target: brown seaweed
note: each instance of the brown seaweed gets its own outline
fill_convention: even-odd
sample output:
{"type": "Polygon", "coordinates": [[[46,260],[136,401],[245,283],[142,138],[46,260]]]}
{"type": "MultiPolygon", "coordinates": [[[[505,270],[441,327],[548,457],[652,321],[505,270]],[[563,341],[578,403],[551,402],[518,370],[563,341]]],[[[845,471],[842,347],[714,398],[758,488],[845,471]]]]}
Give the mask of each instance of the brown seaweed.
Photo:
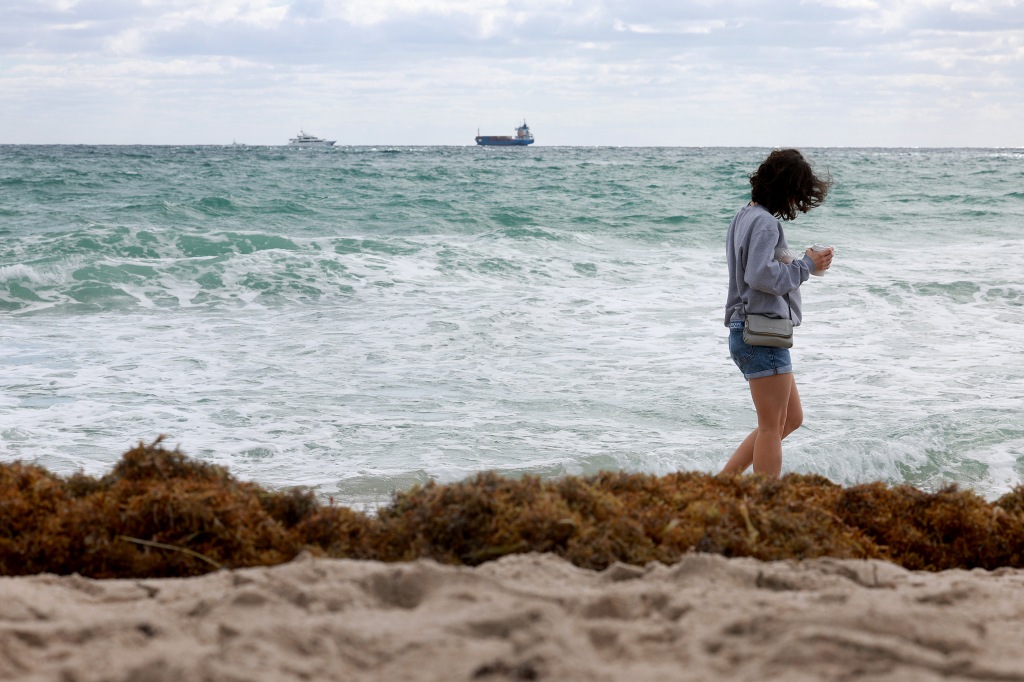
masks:
{"type": "Polygon", "coordinates": [[[673,563],[691,551],[774,560],[820,557],[884,559],[911,569],[1024,567],[1024,486],[991,503],[970,491],[950,486],[934,492],[880,483],[843,487],[819,476],[791,474],[777,480],[754,476],[718,477],[693,471],[657,476],[619,472],[546,480],[531,476],[513,480],[490,472],[450,485],[426,484],[399,493],[374,516],[318,501],[312,492],[299,488],[275,491],[235,479],[227,470],[168,449],[160,441],[128,450],[110,473],[97,479],[78,473],[63,479],[40,467],[18,462],[0,465],[0,575],[77,573],[95,578],[191,576],[225,567],[268,566],[288,561],[304,550],[323,557],[408,561],[425,556],[449,564],[475,565],[513,553],[553,552],[581,567],[600,569],[617,562],[641,565],[654,561],[673,563]]]}

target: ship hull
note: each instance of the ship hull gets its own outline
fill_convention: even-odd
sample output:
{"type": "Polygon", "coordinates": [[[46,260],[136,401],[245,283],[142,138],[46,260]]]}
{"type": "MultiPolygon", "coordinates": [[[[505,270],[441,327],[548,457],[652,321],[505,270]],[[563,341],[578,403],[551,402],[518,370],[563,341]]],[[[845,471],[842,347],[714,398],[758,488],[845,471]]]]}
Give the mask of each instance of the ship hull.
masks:
{"type": "Polygon", "coordinates": [[[520,139],[504,136],[479,136],[475,138],[477,145],[488,146],[525,146],[533,143],[534,139],[520,139]]]}

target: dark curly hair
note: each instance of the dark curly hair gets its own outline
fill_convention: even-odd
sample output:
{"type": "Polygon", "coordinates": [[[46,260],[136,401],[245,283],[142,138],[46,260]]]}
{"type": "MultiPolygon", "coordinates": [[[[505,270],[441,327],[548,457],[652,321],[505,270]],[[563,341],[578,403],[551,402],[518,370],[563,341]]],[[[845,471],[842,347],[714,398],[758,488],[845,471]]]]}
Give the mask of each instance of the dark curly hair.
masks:
{"type": "Polygon", "coordinates": [[[777,149],[772,152],[749,178],[752,189],[751,199],[777,217],[787,221],[795,219],[798,211],[804,213],[822,204],[833,181],[830,175],[824,179],[816,177],[811,166],[797,149],[777,149]]]}

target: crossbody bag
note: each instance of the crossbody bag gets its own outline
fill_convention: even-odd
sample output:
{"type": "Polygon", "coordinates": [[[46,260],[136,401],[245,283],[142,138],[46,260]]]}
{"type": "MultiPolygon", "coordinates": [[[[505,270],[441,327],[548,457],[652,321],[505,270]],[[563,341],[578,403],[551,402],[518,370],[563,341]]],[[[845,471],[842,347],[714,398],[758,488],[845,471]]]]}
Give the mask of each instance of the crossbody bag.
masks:
{"type": "Polygon", "coordinates": [[[788,295],[785,297],[790,308],[790,319],[780,319],[754,314],[745,314],[744,322],[743,339],[748,345],[759,346],[765,346],[781,348],[791,348],[793,344],[793,332],[792,311],[788,295]]]}

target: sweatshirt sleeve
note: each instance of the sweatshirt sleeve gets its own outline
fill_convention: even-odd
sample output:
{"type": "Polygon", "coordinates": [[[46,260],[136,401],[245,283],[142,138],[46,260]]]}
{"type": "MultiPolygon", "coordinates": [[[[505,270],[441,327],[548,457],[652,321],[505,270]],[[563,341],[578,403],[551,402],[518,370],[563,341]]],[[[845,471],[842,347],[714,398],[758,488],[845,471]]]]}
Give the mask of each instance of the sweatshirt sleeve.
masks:
{"type": "Polygon", "coordinates": [[[779,240],[778,225],[761,224],[756,226],[752,232],[747,252],[744,280],[753,289],[778,296],[782,296],[796,289],[809,278],[810,272],[807,257],[794,260],[787,265],[775,260],[775,250],[779,240]]]}

